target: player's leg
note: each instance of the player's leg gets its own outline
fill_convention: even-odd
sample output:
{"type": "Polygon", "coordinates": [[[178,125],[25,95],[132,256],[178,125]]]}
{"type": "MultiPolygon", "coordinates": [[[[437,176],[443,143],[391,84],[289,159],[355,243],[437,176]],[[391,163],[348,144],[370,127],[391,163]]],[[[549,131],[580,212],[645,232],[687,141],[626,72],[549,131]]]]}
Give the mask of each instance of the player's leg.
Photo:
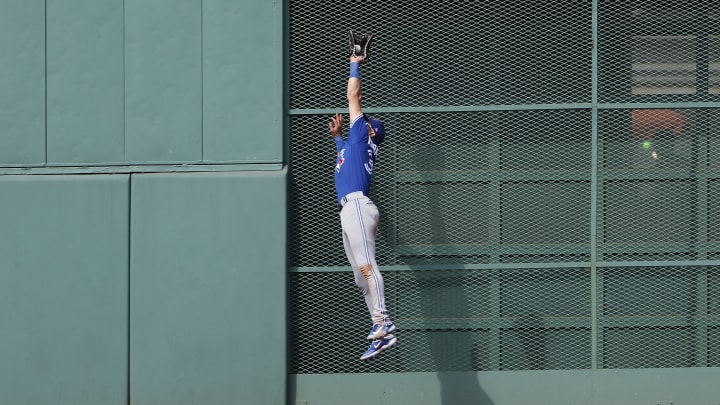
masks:
{"type": "Polygon", "coordinates": [[[343,227],[348,238],[344,240],[347,252],[354,256],[354,262],[358,264],[359,271],[361,278],[367,285],[367,291],[366,300],[372,316],[374,325],[368,337],[372,341],[366,352],[361,355],[361,360],[368,360],[393,347],[397,344],[397,339],[391,332],[395,330],[394,324],[389,320],[384,300],[384,283],[375,259],[375,242],[379,216],[376,206],[368,199],[361,199],[349,202],[343,210],[341,216],[343,227]]]}
{"type": "Polygon", "coordinates": [[[375,245],[379,216],[377,208],[369,199],[365,198],[349,202],[342,211],[342,217],[343,227],[347,232],[349,248],[354,256],[362,277],[367,284],[368,293],[374,327],[367,339],[371,340],[381,338],[386,334],[392,332],[395,328],[389,317],[385,304],[384,287],[384,280],[375,259],[375,245]]]}
{"type": "Polygon", "coordinates": [[[373,312],[372,298],[369,291],[367,280],[363,277],[359,267],[355,259],[355,255],[353,254],[349,238],[344,225],[343,226],[343,243],[345,251],[354,274],[354,280],[364,297],[368,310],[371,315],[371,321],[372,319],[372,310],[373,312]]]}

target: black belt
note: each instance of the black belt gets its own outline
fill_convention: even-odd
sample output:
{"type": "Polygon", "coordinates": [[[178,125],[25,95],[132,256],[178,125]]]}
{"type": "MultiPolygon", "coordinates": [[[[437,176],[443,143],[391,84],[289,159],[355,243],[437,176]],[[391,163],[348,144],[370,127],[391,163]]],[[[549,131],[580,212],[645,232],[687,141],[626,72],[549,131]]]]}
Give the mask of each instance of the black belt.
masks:
{"type": "Polygon", "coordinates": [[[348,194],[341,198],[338,207],[340,209],[342,209],[348,202],[356,199],[365,197],[362,191],[357,191],[348,194]]]}

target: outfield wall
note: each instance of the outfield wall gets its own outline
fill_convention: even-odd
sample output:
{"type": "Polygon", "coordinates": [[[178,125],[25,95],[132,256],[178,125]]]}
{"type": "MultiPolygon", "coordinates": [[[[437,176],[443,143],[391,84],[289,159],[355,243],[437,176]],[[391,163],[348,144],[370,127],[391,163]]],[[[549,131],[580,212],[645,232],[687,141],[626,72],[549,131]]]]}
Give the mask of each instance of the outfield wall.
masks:
{"type": "Polygon", "coordinates": [[[716,404],[720,359],[720,230],[717,146],[720,47],[717,8],[713,2],[449,3],[373,2],[348,8],[335,2],[197,0],[0,2],[0,196],[0,297],[1,343],[0,404],[444,404],[716,404]],[[357,359],[366,347],[367,315],[344,258],[330,172],[335,147],[326,131],[329,115],[345,111],[346,31],[350,28],[378,35],[372,62],[362,67],[365,111],[385,119],[388,131],[371,193],[381,212],[378,254],[400,340],[398,347],[370,364],[357,359]],[[663,120],[681,114],[683,124],[663,120]]]}
{"type": "Polygon", "coordinates": [[[284,163],[282,6],[271,2],[199,1],[0,1],[0,194],[2,199],[0,249],[0,348],[0,404],[282,404],[286,402],[286,204],[287,170],[284,163]]]}

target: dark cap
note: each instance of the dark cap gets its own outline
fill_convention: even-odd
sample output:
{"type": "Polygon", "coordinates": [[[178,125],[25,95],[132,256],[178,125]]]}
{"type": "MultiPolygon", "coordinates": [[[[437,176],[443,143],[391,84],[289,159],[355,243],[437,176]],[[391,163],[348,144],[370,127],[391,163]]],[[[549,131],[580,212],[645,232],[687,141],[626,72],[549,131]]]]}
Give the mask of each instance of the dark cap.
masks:
{"type": "Polygon", "coordinates": [[[374,143],[379,146],[384,140],[385,136],[385,131],[383,123],[379,120],[371,117],[368,121],[372,127],[374,132],[375,132],[375,136],[372,138],[374,143]]]}

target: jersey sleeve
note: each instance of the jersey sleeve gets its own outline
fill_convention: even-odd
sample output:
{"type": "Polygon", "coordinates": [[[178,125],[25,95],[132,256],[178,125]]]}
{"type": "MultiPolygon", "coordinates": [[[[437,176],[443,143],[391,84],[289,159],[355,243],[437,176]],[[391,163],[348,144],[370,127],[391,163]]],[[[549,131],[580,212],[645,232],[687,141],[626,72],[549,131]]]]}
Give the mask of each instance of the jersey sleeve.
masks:
{"type": "Polygon", "coordinates": [[[334,138],[336,146],[336,151],[339,152],[343,149],[345,145],[345,141],[344,141],[342,136],[336,136],[334,138]]]}
{"type": "Polygon", "coordinates": [[[360,143],[364,144],[368,142],[369,135],[368,132],[366,124],[365,126],[364,115],[362,114],[356,118],[350,125],[348,141],[346,142],[356,144],[360,143]]]}

